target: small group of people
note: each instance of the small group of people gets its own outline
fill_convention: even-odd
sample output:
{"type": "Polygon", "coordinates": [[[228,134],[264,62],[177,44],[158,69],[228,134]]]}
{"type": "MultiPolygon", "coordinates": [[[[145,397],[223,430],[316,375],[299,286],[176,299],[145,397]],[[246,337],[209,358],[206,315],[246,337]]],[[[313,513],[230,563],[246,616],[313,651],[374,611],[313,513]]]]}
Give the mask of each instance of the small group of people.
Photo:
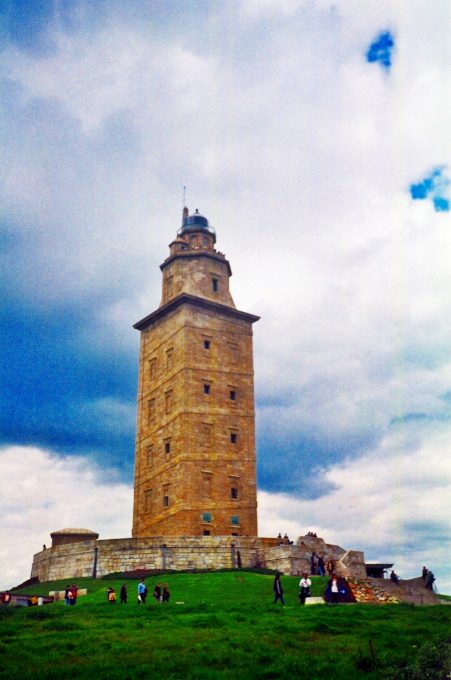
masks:
{"type": "Polygon", "coordinates": [[[329,557],[326,562],[323,556],[314,552],[313,552],[310,559],[310,567],[311,575],[316,575],[325,576],[327,570],[327,573],[331,578],[335,570],[335,562],[333,558],[329,557]]]}
{"type": "Polygon", "coordinates": [[[312,537],[317,538],[317,534],[316,532],[308,531],[306,535],[310,537],[312,537]]]}
{"type": "Polygon", "coordinates": [[[77,600],[78,590],[78,586],[74,584],[70,585],[66,585],[64,597],[65,603],[67,605],[75,605],[77,600]]]}
{"type": "MultiPolygon", "coordinates": [[[[163,584],[157,583],[153,591],[153,596],[157,602],[169,602],[170,594],[167,583],[163,584]]],[[[138,585],[138,604],[145,604],[148,592],[148,590],[143,580],[142,579],[138,585]]]]}
{"type": "Polygon", "coordinates": [[[293,541],[289,539],[289,538],[286,532],[282,538],[280,531],[277,537],[278,538],[280,542],[279,545],[292,545],[293,543],[293,541]]]}
{"type": "Polygon", "coordinates": [[[168,584],[166,583],[162,585],[159,583],[157,583],[153,591],[153,595],[156,601],[161,602],[169,602],[170,597],[170,593],[168,588],[168,584]]]}
{"type": "Polygon", "coordinates": [[[435,577],[432,571],[431,571],[425,566],[423,566],[422,571],[422,577],[425,582],[425,587],[430,590],[432,591],[433,589],[433,585],[435,581],[435,577]]]}
{"type": "MultiPolygon", "coordinates": [[[[353,597],[349,589],[346,579],[337,576],[336,573],[332,573],[331,577],[327,585],[324,596],[327,603],[334,605],[338,604],[340,600],[344,602],[349,601],[353,601],[353,597]]],[[[298,597],[301,605],[305,605],[306,599],[311,596],[311,589],[312,582],[309,576],[308,572],[304,572],[300,580],[298,597]]],[[[285,605],[283,594],[283,587],[281,581],[281,575],[278,571],[275,576],[273,584],[274,596],[274,604],[280,601],[282,605],[285,605]]]]}

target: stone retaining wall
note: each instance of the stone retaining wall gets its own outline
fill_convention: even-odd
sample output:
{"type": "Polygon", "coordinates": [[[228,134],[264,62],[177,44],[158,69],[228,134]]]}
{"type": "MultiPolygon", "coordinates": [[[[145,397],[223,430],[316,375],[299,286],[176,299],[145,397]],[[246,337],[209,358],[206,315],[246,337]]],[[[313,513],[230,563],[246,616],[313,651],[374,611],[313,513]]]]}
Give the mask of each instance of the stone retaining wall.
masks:
{"type": "Polygon", "coordinates": [[[139,569],[178,570],[262,567],[277,570],[285,574],[298,575],[310,570],[310,558],[313,551],[326,557],[331,556],[335,559],[339,575],[361,578],[366,575],[363,552],[346,551],[339,547],[324,543],[322,539],[309,540],[307,545],[301,538],[295,545],[274,545],[274,540],[255,537],[231,536],[161,537],[131,538],[104,540],[91,540],[52,547],[33,556],[32,577],[37,576],[41,582],[67,578],[100,577],[109,573],[131,571],[139,569]]]}

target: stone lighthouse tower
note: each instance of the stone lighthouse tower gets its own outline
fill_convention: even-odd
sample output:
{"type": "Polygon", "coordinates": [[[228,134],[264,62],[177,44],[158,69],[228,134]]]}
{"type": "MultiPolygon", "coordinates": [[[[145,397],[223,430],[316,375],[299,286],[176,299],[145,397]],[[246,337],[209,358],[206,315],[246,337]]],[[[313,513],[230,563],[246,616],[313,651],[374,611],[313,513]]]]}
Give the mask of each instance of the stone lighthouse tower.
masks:
{"type": "Polygon", "coordinates": [[[216,234],[206,218],[196,212],[191,217],[185,207],[181,227],[169,247],[169,255],[162,265],[162,300],[159,308],[133,326],[141,332],[134,496],[133,537],[148,536],[257,535],[257,520],[252,325],[259,317],[237,310],[229,290],[230,264],[223,254],[215,250],[216,234]]]}

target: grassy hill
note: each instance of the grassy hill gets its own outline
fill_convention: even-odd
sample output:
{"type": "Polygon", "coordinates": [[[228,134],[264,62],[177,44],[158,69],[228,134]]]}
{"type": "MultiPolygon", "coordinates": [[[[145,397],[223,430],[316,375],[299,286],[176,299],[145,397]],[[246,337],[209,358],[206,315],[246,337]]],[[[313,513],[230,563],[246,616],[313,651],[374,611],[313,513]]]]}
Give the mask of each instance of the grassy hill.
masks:
{"type": "MultiPolygon", "coordinates": [[[[0,678],[122,678],[185,678],[194,679],[307,678],[350,679],[354,678],[411,679],[448,677],[446,667],[449,662],[451,611],[450,606],[420,607],[405,605],[356,605],[300,607],[297,599],[298,577],[283,577],[286,606],[272,605],[272,576],[240,571],[203,574],[173,574],[146,580],[150,592],[157,581],[168,583],[171,594],[170,604],[158,604],[150,597],[146,606],[136,605],[137,582],[127,581],[129,600],[126,606],[107,603],[106,588],[111,585],[118,593],[122,582],[78,578],[77,585],[88,588],[88,595],[79,599],[75,608],[60,602],[42,607],[24,608],[0,607],[0,678]]],[[[26,589],[37,594],[48,594],[49,590],[64,588],[66,582],[58,581],[26,589]]],[[[324,591],[325,578],[313,578],[313,595],[324,591]]]]}

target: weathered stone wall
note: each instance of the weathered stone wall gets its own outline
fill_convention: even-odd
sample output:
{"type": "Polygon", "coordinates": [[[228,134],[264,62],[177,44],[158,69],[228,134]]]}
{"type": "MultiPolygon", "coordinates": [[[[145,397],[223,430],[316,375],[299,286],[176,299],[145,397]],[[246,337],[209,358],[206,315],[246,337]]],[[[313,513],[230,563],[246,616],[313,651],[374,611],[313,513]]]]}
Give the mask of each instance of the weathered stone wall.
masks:
{"type": "Polygon", "coordinates": [[[233,536],[211,536],[209,537],[179,537],[175,538],[161,537],[101,540],[60,546],[37,553],[33,559],[32,576],[36,576],[42,581],[66,578],[101,576],[118,571],[132,571],[136,569],[171,569],[178,570],[231,568],[238,565],[238,549],[243,567],[256,566],[256,538],[240,538],[238,542],[233,536]]]}
{"type": "Polygon", "coordinates": [[[142,331],[139,386],[135,473],[133,537],[154,535],[177,536],[203,535],[206,531],[219,536],[235,534],[253,536],[257,535],[257,517],[252,337],[252,321],[198,306],[194,302],[182,305],[142,331]]]}
{"type": "MultiPolygon", "coordinates": [[[[233,568],[239,565],[238,552],[242,567],[264,567],[278,570],[285,574],[297,575],[310,570],[311,545],[307,546],[299,543],[292,545],[269,545],[275,541],[253,537],[217,536],[201,537],[161,537],[133,538],[89,541],[50,548],[34,555],[32,575],[44,581],[68,578],[102,576],[109,573],[142,569],[169,569],[180,570],[233,568]]],[[[337,574],[357,578],[366,577],[363,552],[344,550],[318,539],[318,545],[324,550],[323,557],[331,556],[336,560],[337,574]]]]}

